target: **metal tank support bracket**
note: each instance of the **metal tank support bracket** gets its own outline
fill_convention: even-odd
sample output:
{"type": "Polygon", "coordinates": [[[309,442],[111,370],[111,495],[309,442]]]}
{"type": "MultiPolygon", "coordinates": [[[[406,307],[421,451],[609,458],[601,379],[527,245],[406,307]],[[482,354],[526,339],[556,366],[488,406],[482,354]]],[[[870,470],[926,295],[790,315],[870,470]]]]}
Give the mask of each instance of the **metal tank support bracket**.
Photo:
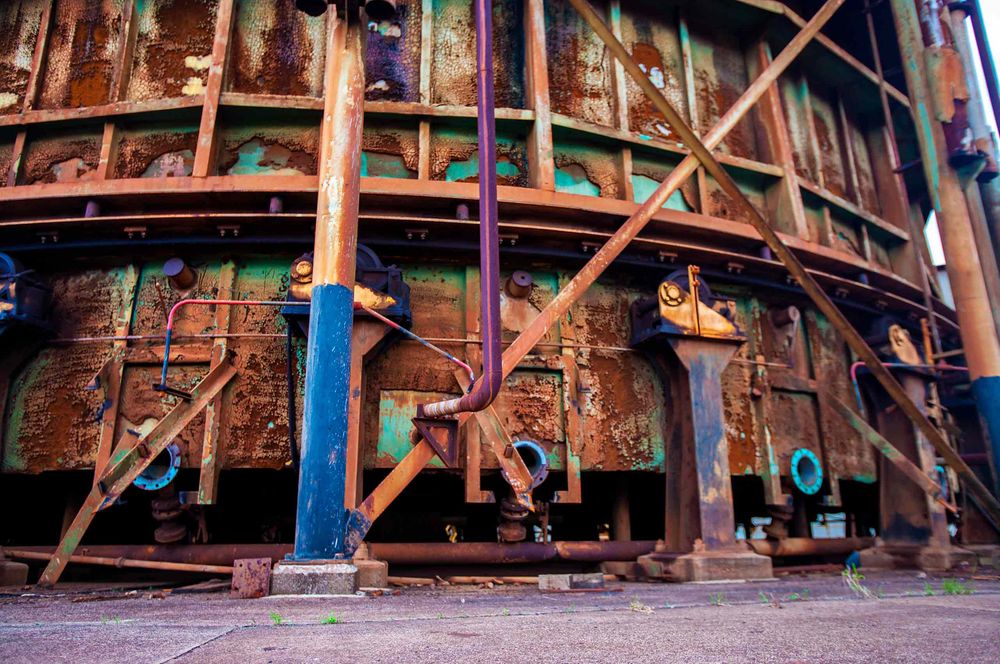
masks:
{"type": "Polygon", "coordinates": [[[181,401],[168,412],[150,432],[140,437],[127,432],[119,441],[109,459],[105,470],[94,486],[74,519],[42,574],[38,585],[52,587],[58,580],[98,511],[114,503],[123,492],[202,410],[206,408],[237,373],[230,357],[225,357],[191,392],[191,399],[181,401]]]}
{"type": "Polygon", "coordinates": [[[771,559],[754,553],[735,540],[735,524],[723,401],[722,374],[746,337],[733,320],[727,302],[716,299],[707,285],[698,277],[699,269],[692,264],[685,273],[673,273],[659,285],[655,300],[639,300],[632,305],[632,345],[658,353],[668,348],[677,359],[685,376],[678,380],[678,419],[682,434],[669,444],[668,457],[678,460],[678,467],[668,473],[667,497],[666,551],[656,551],[640,558],[639,564],[651,576],[666,576],[677,581],[701,581],[738,578],[751,579],[770,578],[772,574],[771,559]]]}

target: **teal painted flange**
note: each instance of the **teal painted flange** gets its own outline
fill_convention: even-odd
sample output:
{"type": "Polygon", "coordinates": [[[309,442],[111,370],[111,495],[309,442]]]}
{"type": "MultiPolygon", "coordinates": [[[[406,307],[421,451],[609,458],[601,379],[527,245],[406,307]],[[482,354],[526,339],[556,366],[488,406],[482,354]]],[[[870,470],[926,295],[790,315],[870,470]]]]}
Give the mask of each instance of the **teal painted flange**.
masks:
{"type": "Polygon", "coordinates": [[[823,482],[823,471],[819,458],[811,451],[804,448],[798,448],[791,458],[791,470],[792,478],[797,488],[806,495],[813,495],[819,492],[823,482]]]}
{"type": "Polygon", "coordinates": [[[162,472],[158,472],[162,466],[156,466],[150,465],[134,480],[133,484],[137,487],[141,489],[152,491],[158,490],[167,486],[177,476],[181,462],[181,456],[179,447],[175,444],[170,444],[165,451],[169,458],[169,460],[166,470],[162,472]]]}

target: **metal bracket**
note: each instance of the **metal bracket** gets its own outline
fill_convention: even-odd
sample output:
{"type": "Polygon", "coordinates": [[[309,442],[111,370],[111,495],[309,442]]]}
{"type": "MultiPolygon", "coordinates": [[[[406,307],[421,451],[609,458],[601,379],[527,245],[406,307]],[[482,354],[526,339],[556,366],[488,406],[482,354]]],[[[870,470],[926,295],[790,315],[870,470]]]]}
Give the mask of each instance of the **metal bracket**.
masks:
{"type": "Polygon", "coordinates": [[[418,433],[425,438],[437,455],[448,468],[457,468],[459,453],[458,434],[458,421],[454,419],[440,419],[416,417],[412,421],[418,433]],[[443,438],[439,438],[436,433],[443,433],[443,438]]]}

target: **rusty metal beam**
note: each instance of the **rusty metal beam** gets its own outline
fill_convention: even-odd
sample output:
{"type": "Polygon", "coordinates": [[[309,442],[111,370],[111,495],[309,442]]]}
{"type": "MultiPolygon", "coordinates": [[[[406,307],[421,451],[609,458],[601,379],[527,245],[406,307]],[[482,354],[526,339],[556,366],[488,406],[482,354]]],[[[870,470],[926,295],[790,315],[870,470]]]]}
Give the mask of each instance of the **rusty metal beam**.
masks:
{"type": "Polygon", "coordinates": [[[544,17],[543,0],[524,0],[526,85],[528,94],[534,114],[534,119],[528,138],[528,146],[533,158],[529,159],[529,179],[534,188],[553,192],[555,180],[552,127],[544,17]]]}
{"type": "MultiPolygon", "coordinates": [[[[364,366],[367,355],[391,332],[390,328],[378,321],[359,319],[355,319],[352,332],[349,403],[347,421],[346,479],[345,486],[345,509],[355,509],[363,497],[362,490],[363,463],[361,450],[363,421],[362,410],[365,395],[364,384],[365,377],[364,366]]],[[[289,426],[296,427],[296,422],[289,422],[289,426]]]]}
{"type": "Polygon", "coordinates": [[[190,401],[181,401],[165,415],[149,433],[137,440],[134,434],[124,435],[115,450],[100,481],[93,487],[67,531],[45,569],[39,581],[40,586],[53,586],[58,580],[89,526],[100,509],[116,499],[135,479],[212,400],[236,374],[236,370],[230,361],[226,360],[208,374],[192,391],[190,401]]]}
{"type": "MultiPolygon", "coordinates": [[[[614,55],[621,60],[628,71],[692,152],[718,182],[722,188],[747,214],[752,224],[821,312],[827,317],[849,346],[867,366],[872,374],[945,460],[955,469],[995,523],[1000,524],[1000,504],[911,399],[889,370],[882,363],[875,353],[806,270],[802,264],[745,196],[733,179],[714,157],[709,147],[699,139],[679,114],[654,86],[586,0],[569,0],[602,39],[614,55]]],[[[842,4],[844,0],[829,0],[814,18],[825,15],[829,16],[842,4]]]]}
{"type": "MultiPolygon", "coordinates": [[[[215,504],[219,474],[222,467],[222,452],[218,444],[221,430],[221,421],[223,414],[223,397],[221,392],[206,409],[205,426],[202,439],[201,466],[197,502],[203,505],[215,504]]],[[[238,268],[233,260],[226,260],[220,267],[217,299],[231,299],[235,297],[234,289],[238,268]]],[[[230,329],[231,305],[216,305],[215,318],[215,332],[228,335],[230,329]]],[[[210,363],[210,368],[214,370],[228,354],[228,338],[222,337],[213,340],[210,363]]]]}
{"type": "MultiPolygon", "coordinates": [[[[521,457],[513,448],[513,441],[506,431],[500,418],[492,406],[488,406],[485,410],[474,412],[475,420],[490,446],[501,468],[505,474],[505,478],[519,498],[530,490],[532,480],[530,472],[521,457]]],[[[455,372],[456,379],[465,393],[470,386],[469,378],[461,369],[455,372]]],[[[526,506],[530,506],[530,500],[526,506]]]]}
{"type": "Polygon", "coordinates": [[[844,403],[831,394],[827,393],[826,397],[834,412],[838,413],[844,420],[880,453],[929,496],[950,511],[955,512],[955,507],[943,499],[939,484],[927,475],[886,439],[873,427],[844,403]]]}
{"type": "MultiPolygon", "coordinates": [[[[95,461],[94,484],[96,485],[104,472],[112,451],[119,408],[121,386],[128,347],[128,341],[119,339],[114,341],[112,352],[108,360],[91,383],[92,389],[102,390],[104,394],[101,414],[100,431],[95,461]]],[[[125,271],[122,291],[123,293],[122,304],[116,317],[114,336],[119,337],[127,336],[130,331],[136,300],[139,270],[134,264],[130,264],[125,271]]]]}
{"type": "Polygon", "coordinates": [[[220,0],[218,5],[213,47],[205,91],[197,145],[192,172],[192,177],[203,177],[208,176],[215,158],[217,139],[217,118],[224,77],[232,27],[235,0],[220,0]]]}
{"type": "MultiPolygon", "coordinates": [[[[590,260],[523,331],[504,354],[503,375],[509,375],[521,360],[544,336],[551,327],[625,249],[688,177],[697,170],[699,159],[693,155],[687,155],[647,200],[594,255],[590,260]]],[[[830,1],[762,72],[706,136],[705,145],[715,148],[802,51],[844,0],[830,1]]],[[[641,79],[651,86],[647,78],[642,74],[641,79]]],[[[605,24],[594,14],[599,24],[605,24]]],[[[611,36],[612,42],[621,44],[611,36]]]]}

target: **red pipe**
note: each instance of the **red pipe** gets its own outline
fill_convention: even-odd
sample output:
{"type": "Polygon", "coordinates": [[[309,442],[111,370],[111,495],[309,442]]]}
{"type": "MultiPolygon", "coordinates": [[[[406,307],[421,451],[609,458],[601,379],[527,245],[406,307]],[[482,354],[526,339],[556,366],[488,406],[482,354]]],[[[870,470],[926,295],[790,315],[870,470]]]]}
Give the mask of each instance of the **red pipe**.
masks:
{"type": "Polygon", "coordinates": [[[310,302],[278,301],[249,300],[210,299],[184,299],[177,302],[168,312],[164,349],[164,356],[160,383],[154,387],[160,391],[169,391],[167,384],[167,375],[169,360],[169,355],[175,316],[180,308],[187,305],[236,305],[259,306],[309,306],[310,302]]]}

